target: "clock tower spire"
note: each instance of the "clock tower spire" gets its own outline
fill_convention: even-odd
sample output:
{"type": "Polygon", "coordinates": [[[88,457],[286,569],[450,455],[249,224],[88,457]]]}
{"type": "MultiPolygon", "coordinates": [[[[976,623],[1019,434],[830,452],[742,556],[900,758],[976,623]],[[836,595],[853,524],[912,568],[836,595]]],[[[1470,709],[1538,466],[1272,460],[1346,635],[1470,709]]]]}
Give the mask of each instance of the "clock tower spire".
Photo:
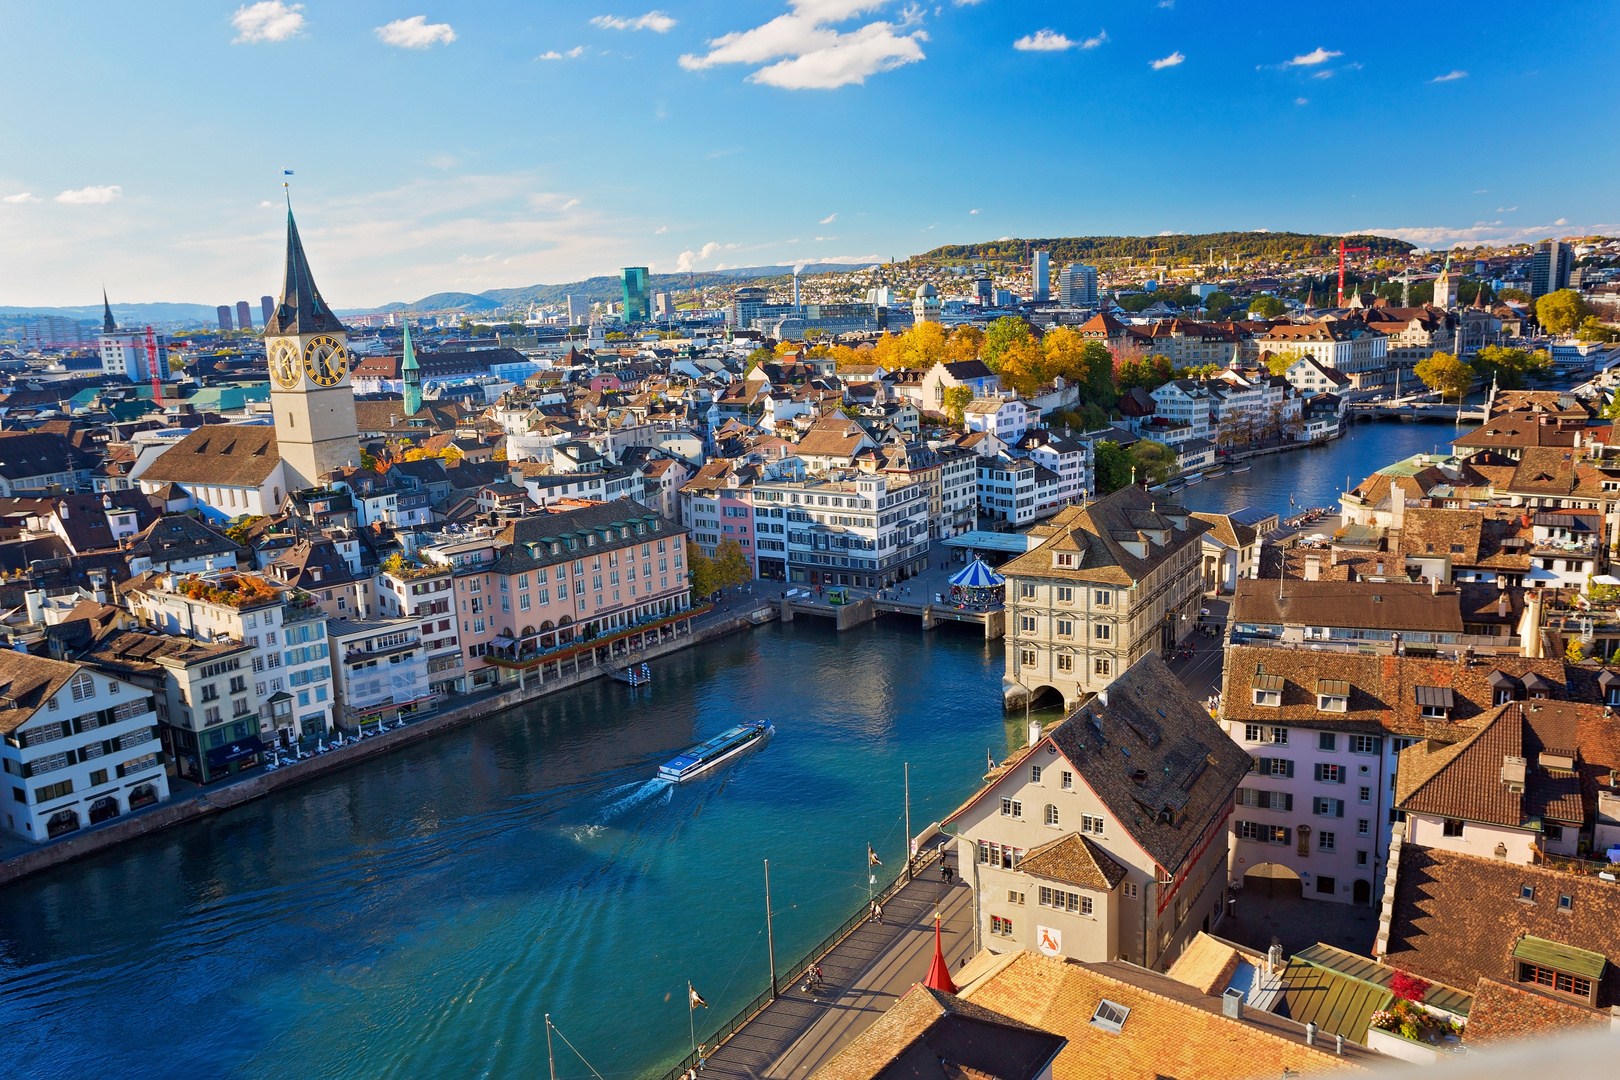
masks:
{"type": "Polygon", "coordinates": [[[278,447],[289,492],[320,486],[325,475],[346,465],[359,465],[360,454],[345,327],[326,304],[314,282],[289,205],[285,275],[280,301],[267,321],[264,334],[271,384],[271,399],[278,447]]]}

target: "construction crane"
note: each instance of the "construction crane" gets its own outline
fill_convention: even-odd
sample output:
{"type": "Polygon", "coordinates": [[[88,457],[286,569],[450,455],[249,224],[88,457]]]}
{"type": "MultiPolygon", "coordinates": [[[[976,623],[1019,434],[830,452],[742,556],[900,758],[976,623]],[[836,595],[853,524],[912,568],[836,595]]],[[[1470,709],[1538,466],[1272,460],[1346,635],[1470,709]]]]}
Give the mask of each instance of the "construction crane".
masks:
{"type": "Polygon", "coordinates": [[[1432,273],[1414,274],[1409,270],[1403,271],[1401,275],[1393,276],[1388,280],[1395,282],[1400,282],[1402,286],[1402,307],[1410,307],[1410,287],[1413,282],[1436,279],[1443,274],[1449,273],[1451,264],[1451,254],[1448,253],[1443,269],[1440,273],[1432,273]]]}
{"type": "Polygon", "coordinates": [[[1345,257],[1347,253],[1366,252],[1372,250],[1368,247],[1349,248],[1345,247],[1345,240],[1341,237],[1338,253],[1338,274],[1337,307],[1344,308],[1345,257]]]}
{"type": "Polygon", "coordinates": [[[146,338],[145,342],[149,371],[152,383],[154,407],[161,408],[162,390],[162,380],[158,370],[158,354],[153,327],[149,325],[145,328],[146,338]]]}

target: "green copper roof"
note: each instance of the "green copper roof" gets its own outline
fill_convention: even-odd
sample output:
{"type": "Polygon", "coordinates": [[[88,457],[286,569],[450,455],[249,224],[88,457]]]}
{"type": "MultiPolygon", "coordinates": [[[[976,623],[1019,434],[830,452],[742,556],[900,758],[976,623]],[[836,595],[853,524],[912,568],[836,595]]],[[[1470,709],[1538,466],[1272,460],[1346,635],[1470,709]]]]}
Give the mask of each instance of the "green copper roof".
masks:
{"type": "Polygon", "coordinates": [[[1601,978],[1607,961],[1606,957],[1602,954],[1532,936],[1527,935],[1519,941],[1512,954],[1514,958],[1545,967],[1593,979],[1601,978]]]}

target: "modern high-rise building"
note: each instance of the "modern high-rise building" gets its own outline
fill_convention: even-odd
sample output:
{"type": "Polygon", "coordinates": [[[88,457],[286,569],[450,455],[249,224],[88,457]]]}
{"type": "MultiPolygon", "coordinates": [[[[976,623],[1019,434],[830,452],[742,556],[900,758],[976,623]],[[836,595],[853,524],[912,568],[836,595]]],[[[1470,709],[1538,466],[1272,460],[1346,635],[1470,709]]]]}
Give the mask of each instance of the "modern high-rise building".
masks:
{"type": "Polygon", "coordinates": [[[1569,284],[1573,261],[1573,253],[1570,245],[1560,241],[1544,241],[1537,244],[1533,254],[1531,269],[1531,299],[1567,288],[1569,284]]]}
{"type": "Polygon", "coordinates": [[[267,295],[261,297],[260,304],[264,323],[268,323],[275,307],[275,302],[273,297],[267,295]]]}
{"type": "Polygon", "coordinates": [[[1046,250],[1038,250],[1033,253],[1032,266],[1032,299],[1036,302],[1043,302],[1048,300],[1050,291],[1049,254],[1046,250]]]}
{"type": "Polygon", "coordinates": [[[572,293],[565,296],[569,326],[583,325],[588,315],[588,307],[581,301],[577,300],[572,293]]]}
{"type": "Polygon", "coordinates": [[[228,332],[233,329],[231,308],[226,305],[218,305],[217,310],[218,324],[221,331],[228,332]]]}
{"type": "Polygon", "coordinates": [[[745,287],[737,289],[734,293],[731,315],[731,322],[738,329],[748,329],[761,313],[761,308],[768,302],[769,290],[762,287],[745,287]]]}
{"type": "Polygon", "coordinates": [[[253,330],[253,320],[250,305],[246,300],[237,302],[236,313],[238,328],[244,330],[253,330]]]}
{"type": "Polygon", "coordinates": [[[626,324],[650,321],[652,314],[648,267],[628,267],[622,269],[623,320],[626,324]]]}
{"type": "Polygon", "coordinates": [[[1059,280],[1060,301],[1065,305],[1079,307],[1094,307],[1097,303],[1097,271],[1096,267],[1079,264],[1070,264],[1060,271],[1059,280]]]}
{"type": "Polygon", "coordinates": [[[668,317],[674,315],[675,307],[673,297],[669,292],[659,292],[654,294],[653,299],[654,315],[660,317],[668,317]]]}
{"type": "Polygon", "coordinates": [[[974,295],[981,306],[991,306],[994,292],[993,281],[988,275],[981,274],[974,279],[974,295]]]}

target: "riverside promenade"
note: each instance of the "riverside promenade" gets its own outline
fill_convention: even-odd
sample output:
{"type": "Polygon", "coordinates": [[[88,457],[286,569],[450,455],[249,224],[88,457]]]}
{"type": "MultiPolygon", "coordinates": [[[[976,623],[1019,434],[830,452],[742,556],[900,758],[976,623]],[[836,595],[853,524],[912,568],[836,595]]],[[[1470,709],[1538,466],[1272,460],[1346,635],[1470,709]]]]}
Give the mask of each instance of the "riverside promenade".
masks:
{"type": "MultiPolygon", "coordinates": [[[[925,856],[914,880],[903,884],[883,905],[883,923],[865,919],[843,936],[819,960],[825,978],[819,991],[807,994],[797,965],[790,984],[784,971],[778,998],[766,1005],[707,1057],[703,1080],[801,1080],[827,1061],[880,1017],[907,990],[926,976],[934,952],[934,912],[942,914],[942,950],[953,972],[974,954],[972,892],[957,875],[949,887],[941,880],[939,856],[925,856]]],[[[951,850],[943,858],[956,871],[956,855],[951,850]]],[[[691,1064],[687,1060],[675,1071],[676,1075],[691,1064]]]]}

